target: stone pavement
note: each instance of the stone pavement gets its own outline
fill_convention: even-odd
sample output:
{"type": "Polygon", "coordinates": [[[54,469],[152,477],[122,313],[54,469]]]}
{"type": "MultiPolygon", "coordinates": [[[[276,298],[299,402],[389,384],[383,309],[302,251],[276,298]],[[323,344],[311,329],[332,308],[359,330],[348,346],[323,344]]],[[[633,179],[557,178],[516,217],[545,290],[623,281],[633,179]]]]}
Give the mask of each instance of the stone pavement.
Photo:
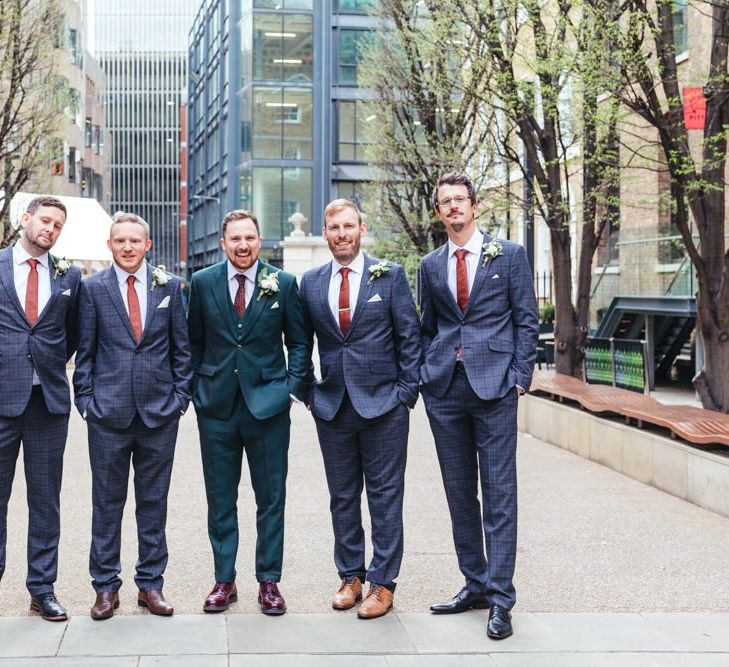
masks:
{"type": "Polygon", "coordinates": [[[429,603],[449,597],[462,586],[454,555],[446,506],[427,420],[420,402],[412,415],[405,505],[406,549],[393,614],[369,623],[330,609],[329,599],[338,582],[331,560],[332,544],[326,487],[311,415],[297,405],[293,411],[283,588],[291,613],[276,619],[262,617],[257,610],[253,575],[254,504],[245,475],[239,501],[241,540],[238,562],[239,601],[223,616],[203,616],[200,605],[212,582],[212,560],[205,527],[205,504],[194,414],[190,413],[182,421],[170,499],[168,538],[170,554],[165,590],[177,610],[173,619],[152,618],[136,606],[133,573],[136,549],[132,486],[124,526],[120,616],[103,623],[93,623],[87,614],[94,597],[87,573],[91,502],[85,424],[73,413],[65,465],[61,554],[57,593],[73,617],[68,624],[55,625],[29,616],[24,580],[27,519],[22,463],[18,468],[9,514],[7,571],[0,585],[0,665],[174,665],[178,667],[201,665],[335,665],[350,653],[349,665],[501,665],[655,665],[729,664],[729,567],[729,520],[525,435],[519,436],[520,532],[516,583],[519,599],[515,612],[515,637],[496,644],[485,637],[485,611],[436,618],[427,613],[429,603]]]}

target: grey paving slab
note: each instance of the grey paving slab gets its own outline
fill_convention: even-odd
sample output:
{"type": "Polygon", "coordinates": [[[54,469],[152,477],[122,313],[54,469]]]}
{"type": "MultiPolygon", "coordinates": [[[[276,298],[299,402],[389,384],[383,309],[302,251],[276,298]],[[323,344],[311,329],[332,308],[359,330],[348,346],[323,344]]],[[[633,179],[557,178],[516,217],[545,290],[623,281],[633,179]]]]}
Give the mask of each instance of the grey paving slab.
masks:
{"type": "Polygon", "coordinates": [[[474,655],[448,655],[444,654],[434,655],[419,655],[397,656],[388,656],[386,657],[388,667],[495,667],[496,663],[488,656],[482,654],[474,655]]]}
{"type": "Polygon", "coordinates": [[[229,667],[341,667],[346,659],[346,667],[389,667],[385,656],[331,655],[292,654],[276,655],[230,655],[229,667]]]}
{"type": "Polygon", "coordinates": [[[491,658],[495,667],[725,667],[729,662],[729,655],[725,654],[673,653],[650,653],[646,652],[626,653],[591,653],[573,653],[558,652],[548,653],[492,654],[491,658]]]}
{"type": "Polygon", "coordinates": [[[38,617],[32,618],[16,618],[0,618],[0,658],[11,657],[42,656],[55,656],[66,628],[66,623],[53,623],[45,621],[38,617]]]}
{"type": "Polygon", "coordinates": [[[137,667],[138,663],[138,656],[128,656],[126,657],[78,657],[66,658],[62,657],[44,658],[32,658],[0,659],[0,667],[137,667]]]}
{"type": "Polygon", "coordinates": [[[427,653],[488,653],[495,650],[517,651],[542,651],[557,650],[561,648],[553,639],[551,632],[543,623],[540,614],[522,613],[513,615],[514,636],[503,642],[495,642],[486,636],[487,611],[471,611],[462,614],[452,615],[417,614],[398,614],[401,621],[418,652],[427,653]]]}
{"type": "Polygon", "coordinates": [[[139,661],[138,667],[229,667],[229,657],[226,655],[191,655],[183,656],[177,655],[175,656],[142,656],[139,661]]]}
{"type": "Polygon", "coordinates": [[[617,613],[603,614],[584,613],[580,614],[545,613],[537,615],[546,628],[551,632],[555,645],[563,652],[599,652],[670,651],[679,650],[679,646],[669,633],[663,631],[650,623],[642,615],[617,613]]]}
{"type": "Polygon", "coordinates": [[[227,615],[229,644],[231,653],[393,653],[415,652],[415,647],[396,614],[389,614],[384,617],[365,621],[358,619],[354,613],[335,614],[289,614],[275,618],[266,617],[260,614],[252,615],[227,615]]]}
{"type": "Polygon", "coordinates": [[[176,616],[165,618],[149,616],[141,617],[127,617],[119,616],[100,622],[81,617],[72,618],[58,654],[68,656],[85,655],[110,656],[118,655],[187,655],[224,654],[228,651],[225,622],[223,618],[212,616],[176,616]]]}
{"type": "MultiPolygon", "coordinates": [[[[647,613],[641,615],[650,625],[671,636],[679,650],[690,651],[724,651],[729,652],[729,614],[724,613],[720,614],[705,613],[701,614],[679,613],[665,613],[659,614],[647,613]]],[[[729,656],[726,663],[729,664],[729,656]]]]}

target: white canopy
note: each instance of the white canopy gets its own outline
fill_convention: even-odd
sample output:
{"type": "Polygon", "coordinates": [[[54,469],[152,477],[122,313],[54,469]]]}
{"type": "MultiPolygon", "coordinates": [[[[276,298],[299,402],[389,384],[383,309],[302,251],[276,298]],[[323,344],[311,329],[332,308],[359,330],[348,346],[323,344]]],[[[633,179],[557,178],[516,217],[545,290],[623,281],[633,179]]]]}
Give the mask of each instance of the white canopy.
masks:
{"type": "MultiPolygon", "coordinates": [[[[68,208],[66,222],[58,239],[51,251],[53,255],[71,260],[102,261],[111,261],[112,257],[107,245],[112,219],[99,203],[93,198],[54,195],[68,208]]],[[[10,209],[10,218],[13,225],[18,226],[22,215],[25,211],[28,204],[38,194],[21,192],[13,197],[10,209]]]]}

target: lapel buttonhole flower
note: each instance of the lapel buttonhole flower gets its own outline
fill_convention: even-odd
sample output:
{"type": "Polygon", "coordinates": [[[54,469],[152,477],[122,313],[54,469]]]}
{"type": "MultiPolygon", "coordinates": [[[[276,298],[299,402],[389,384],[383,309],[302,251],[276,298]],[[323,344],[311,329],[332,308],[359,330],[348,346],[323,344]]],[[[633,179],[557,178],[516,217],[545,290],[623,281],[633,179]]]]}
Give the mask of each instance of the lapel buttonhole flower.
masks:
{"type": "Polygon", "coordinates": [[[152,270],[152,285],[150,291],[154,291],[155,287],[164,285],[169,282],[169,276],[164,265],[160,265],[152,270]]]}

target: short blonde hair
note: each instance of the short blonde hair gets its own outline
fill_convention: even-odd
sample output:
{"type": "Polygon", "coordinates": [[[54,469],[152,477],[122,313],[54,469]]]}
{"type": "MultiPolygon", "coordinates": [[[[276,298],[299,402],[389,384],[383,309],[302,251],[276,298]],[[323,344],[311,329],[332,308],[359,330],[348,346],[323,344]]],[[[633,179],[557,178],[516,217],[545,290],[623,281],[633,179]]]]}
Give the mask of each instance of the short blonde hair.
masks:
{"type": "Polygon", "coordinates": [[[114,225],[127,222],[138,224],[143,228],[146,238],[150,238],[150,228],[147,222],[142,217],[132,213],[123,211],[118,211],[113,214],[112,220],[112,224],[110,228],[110,237],[111,235],[111,230],[114,225]]]}
{"type": "Polygon", "coordinates": [[[361,212],[355,203],[347,199],[340,198],[332,201],[327,205],[324,211],[324,215],[325,227],[326,225],[326,219],[330,216],[346,209],[350,209],[354,210],[357,216],[358,222],[361,226],[363,222],[361,215],[361,212]]]}

